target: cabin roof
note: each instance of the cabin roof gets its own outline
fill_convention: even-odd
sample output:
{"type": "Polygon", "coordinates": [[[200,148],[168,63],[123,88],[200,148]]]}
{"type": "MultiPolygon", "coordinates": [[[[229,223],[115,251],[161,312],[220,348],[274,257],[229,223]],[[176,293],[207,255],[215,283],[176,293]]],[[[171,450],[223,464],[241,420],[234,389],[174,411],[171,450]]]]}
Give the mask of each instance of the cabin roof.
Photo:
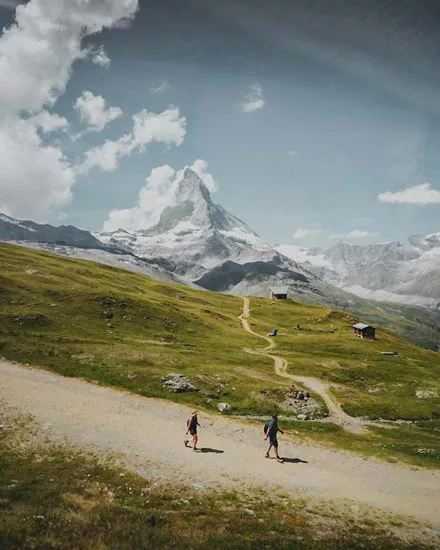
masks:
{"type": "Polygon", "coordinates": [[[361,330],[364,330],[366,328],[374,328],[369,325],[362,323],[358,323],[353,325],[353,328],[361,330]]]}
{"type": "Polygon", "coordinates": [[[270,290],[273,294],[288,294],[288,287],[286,286],[273,286],[275,287],[270,287],[269,291],[270,290]]]}

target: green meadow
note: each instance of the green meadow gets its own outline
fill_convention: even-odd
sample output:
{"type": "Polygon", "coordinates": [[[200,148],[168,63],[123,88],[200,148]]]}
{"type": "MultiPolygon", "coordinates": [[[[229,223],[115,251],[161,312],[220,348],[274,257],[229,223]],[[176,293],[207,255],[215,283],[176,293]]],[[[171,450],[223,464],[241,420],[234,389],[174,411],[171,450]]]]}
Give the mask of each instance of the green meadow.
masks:
{"type": "MultiPolygon", "coordinates": [[[[148,397],[158,397],[216,412],[219,401],[230,403],[232,415],[267,415],[277,411],[291,428],[290,433],[296,438],[400,462],[436,468],[440,460],[439,354],[415,346],[377,326],[377,340],[368,341],[355,338],[350,325],[357,319],[352,314],[289,301],[273,302],[251,298],[251,326],[262,335],[276,326],[279,331],[274,352],[288,359],[290,373],[317,377],[332,383],[332,391],[347,413],[372,419],[402,420],[380,427],[370,427],[366,435],[353,435],[327,422],[298,422],[285,404],[291,381],[275,376],[271,359],[246,353],[244,349],[263,347],[264,341],[243,331],[239,318],[243,305],[241,298],[158,282],[143,275],[90,262],[71,259],[8,244],[0,244],[0,356],[26,364],[38,365],[66,376],[78,377],[130,391],[148,397]],[[192,393],[174,393],[162,384],[168,373],[183,373],[199,391],[192,393]],[[381,351],[398,351],[397,357],[381,355],[381,351]]],[[[328,412],[319,396],[312,395],[321,405],[321,417],[328,412]]]]}

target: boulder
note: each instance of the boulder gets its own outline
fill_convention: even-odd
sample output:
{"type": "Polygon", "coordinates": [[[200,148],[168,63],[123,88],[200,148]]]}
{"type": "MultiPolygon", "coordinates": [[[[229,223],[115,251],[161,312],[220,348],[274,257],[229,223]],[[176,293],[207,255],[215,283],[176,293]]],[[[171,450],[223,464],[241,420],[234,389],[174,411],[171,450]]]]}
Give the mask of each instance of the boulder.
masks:
{"type": "Polygon", "coordinates": [[[192,384],[191,384],[189,380],[185,375],[176,373],[169,373],[162,385],[169,387],[171,392],[176,393],[191,392],[195,392],[200,391],[192,384]]]}
{"type": "Polygon", "coordinates": [[[307,420],[307,415],[303,414],[299,414],[298,416],[297,414],[297,419],[303,421],[307,420]]]}
{"type": "Polygon", "coordinates": [[[231,410],[231,405],[225,402],[221,402],[223,403],[218,403],[217,407],[219,411],[223,413],[223,412],[227,412],[231,410]]]}

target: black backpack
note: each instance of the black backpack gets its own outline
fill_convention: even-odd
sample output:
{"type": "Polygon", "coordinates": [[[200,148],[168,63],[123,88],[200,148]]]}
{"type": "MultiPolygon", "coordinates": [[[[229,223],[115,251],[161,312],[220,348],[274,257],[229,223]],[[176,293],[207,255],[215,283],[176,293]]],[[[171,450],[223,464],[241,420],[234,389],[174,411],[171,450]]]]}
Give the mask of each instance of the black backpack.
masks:
{"type": "Polygon", "coordinates": [[[264,433],[266,436],[269,429],[269,427],[270,421],[266,422],[266,423],[264,427],[264,433]]]}

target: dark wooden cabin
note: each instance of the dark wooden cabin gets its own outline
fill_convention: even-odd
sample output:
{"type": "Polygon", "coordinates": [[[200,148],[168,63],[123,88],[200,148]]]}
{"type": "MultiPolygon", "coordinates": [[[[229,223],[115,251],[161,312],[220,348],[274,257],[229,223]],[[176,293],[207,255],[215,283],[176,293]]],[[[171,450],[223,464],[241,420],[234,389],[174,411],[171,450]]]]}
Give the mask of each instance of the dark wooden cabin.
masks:
{"type": "Polygon", "coordinates": [[[361,338],[372,339],[376,338],[375,337],[375,328],[369,325],[362,323],[358,323],[353,325],[354,333],[357,336],[361,338]]]}

